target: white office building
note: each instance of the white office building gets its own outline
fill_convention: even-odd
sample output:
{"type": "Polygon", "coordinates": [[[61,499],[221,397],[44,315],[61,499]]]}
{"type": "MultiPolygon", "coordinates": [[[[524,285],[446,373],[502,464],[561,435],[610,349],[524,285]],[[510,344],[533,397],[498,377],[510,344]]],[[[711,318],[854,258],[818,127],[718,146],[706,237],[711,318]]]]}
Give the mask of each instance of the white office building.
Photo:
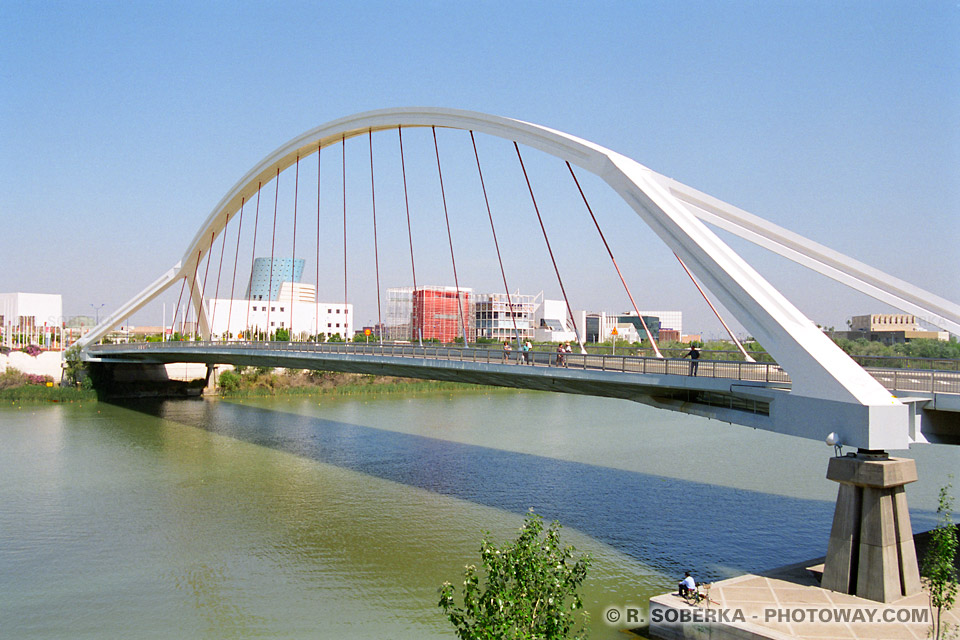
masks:
{"type": "Polygon", "coordinates": [[[353,304],[317,302],[315,288],[312,284],[283,282],[275,300],[217,299],[208,300],[208,314],[213,336],[218,339],[238,339],[241,334],[245,336],[259,332],[271,334],[278,329],[290,330],[293,338],[302,339],[321,333],[328,337],[338,334],[347,340],[352,340],[354,334],[353,321],[353,304]]]}
{"type": "Polygon", "coordinates": [[[576,334],[565,300],[549,300],[545,299],[535,313],[535,342],[576,342],[576,334]]]}

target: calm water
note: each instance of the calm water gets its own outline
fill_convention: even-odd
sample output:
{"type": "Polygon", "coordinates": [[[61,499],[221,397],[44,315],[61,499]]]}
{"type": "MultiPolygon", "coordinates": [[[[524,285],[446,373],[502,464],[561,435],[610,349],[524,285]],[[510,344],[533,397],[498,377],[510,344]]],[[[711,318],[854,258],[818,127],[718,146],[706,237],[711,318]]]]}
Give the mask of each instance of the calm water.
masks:
{"type": "MultiPolygon", "coordinates": [[[[0,409],[0,638],[353,638],[452,638],[451,628],[436,607],[438,585],[447,579],[457,583],[464,564],[474,562],[482,529],[503,541],[515,534],[528,507],[564,523],[564,538],[595,558],[586,591],[593,638],[624,638],[602,620],[606,607],[644,604],[648,596],[672,588],[687,567],[698,579],[719,578],[823,555],[837,486],[823,478],[830,449],[825,445],[657,410],[623,401],[534,393],[496,393],[348,399],[268,399],[238,403],[199,400],[119,405],[96,404],[0,409]]],[[[915,530],[932,527],[937,491],[948,473],[960,469],[960,447],[925,447],[908,452],[918,459],[921,480],[908,488],[915,530]]]]}

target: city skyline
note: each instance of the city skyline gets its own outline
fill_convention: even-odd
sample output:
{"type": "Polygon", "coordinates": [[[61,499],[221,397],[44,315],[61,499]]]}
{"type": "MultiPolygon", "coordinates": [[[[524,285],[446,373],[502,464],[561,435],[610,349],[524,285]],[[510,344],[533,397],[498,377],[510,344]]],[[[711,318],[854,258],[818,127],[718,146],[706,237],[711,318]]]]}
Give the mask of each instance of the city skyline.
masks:
{"type": "MultiPolygon", "coordinates": [[[[64,315],[88,314],[92,304],[108,314],[174,264],[206,215],[232,184],[270,150],[311,127],[358,111],[411,104],[467,108],[532,121],[597,142],[685,183],[954,301],[960,261],[952,240],[960,229],[960,192],[954,170],[960,165],[958,9],[945,3],[912,7],[787,3],[766,7],[743,3],[703,3],[695,9],[661,5],[610,4],[588,11],[573,4],[469,7],[438,11],[408,6],[402,33],[392,31],[396,6],[281,8],[271,21],[260,21],[255,5],[232,12],[215,7],[103,6],[85,8],[82,28],[72,7],[7,7],[0,53],[8,71],[1,100],[3,189],[0,210],[8,224],[0,290],[64,294],[64,315]],[[290,37],[318,24],[336,23],[342,28],[319,39],[290,37]],[[398,45],[404,56],[388,55],[398,45]]],[[[642,308],[681,308],[691,329],[722,336],[720,327],[660,242],[589,178],[585,187],[606,228],[621,231],[616,253],[642,308]]],[[[582,231],[582,203],[554,201],[542,190],[556,175],[543,163],[532,169],[554,228],[575,230],[555,239],[574,308],[621,311],[630,307],[598,242],[582,231]],[[589,261],[581,265],[581,246],[590,239],[589,261]]],[[[724,234],[720,235],[814,321],[840,327],[849,316],[891,309],[724,234]]],[[[367,141],[347,141],[348,166],[354,270],[348,269],[360,326],[377,322],[373,278],[358,268],[369,263],[367,141]]],[[[536,277],[549,298],[561,297],[543,264],[542,238],[520,237],[507,259],[515,283],[525,290],[536,277]]],[[[465,188],[449,185],[461,243],[484,231],[472,216],[481,204],[463,205],[465,188]]],[[[379,185],[387,193],[397,182],[390,141],[374,135],[379,185]]],[[[423,175],[412,186],[420,215],[437,214],[435,176],[423,175]]],[[[465,252],[478,289],[498,291],[496,267],[465,252]]],[[[478,140],[493,175],[517,176],[508,156],[478,140]]],[[[440,149],[456,168],[470,141],[442,131],[440,149]]],[[[400,275],[405,256],[398,232],[387,264],[400,275]]],[[[388,228],[401,210],[378,195],[378,211],[388,228]]],[[[504,207],[529,208],[529,201],[505,195],[495,213],[503,226],[504,207]]],[[[324,266],[335,294],[344,285],[333,256],[324,266]]],[[[337,148],[324,159],[324,185],[336,179],[337,148]]],[[[413,157],[432,151],[425,136],[410,132],[413,157]]],[[[160,303],[132,322],[156,325],[160,303]]],[[[428,281],[448,283],[440,261],[428,281]]],[[[378,288],[410,285],[399,278],[378,288]]],[[[335,217],[323,227],[336,237],[335,217]]]]}

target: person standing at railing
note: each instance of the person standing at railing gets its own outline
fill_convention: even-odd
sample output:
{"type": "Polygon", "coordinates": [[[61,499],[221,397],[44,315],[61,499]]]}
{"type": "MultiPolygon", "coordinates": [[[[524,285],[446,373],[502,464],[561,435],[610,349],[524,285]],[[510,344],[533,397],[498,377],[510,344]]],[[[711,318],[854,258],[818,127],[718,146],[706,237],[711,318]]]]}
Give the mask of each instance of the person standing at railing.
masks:
{"type": "Polygon", "coordinates": [[[565,355],[566,351],[563,343],[558,343],[557,350],[557,357],[556,362],[557,366],[565,366],[565,355]]]}
{"type": "Polygon", "coordinates": [[[688,357],[691,359],[690,363],[689,376],[696,376],[699,363],[700,352],[695,344],[692,344],[689,352],[683,356],[684,358],[688,357]]]}
{"type": "Polygon", "coordinates": [[[532,364],[532,345],[529,340],[524,342],[522,349],[525,364],[532,364]]]}
{"type": "Polygon", "coordinates": [[[509,358],[512,348],[509,340],[505,340],[503,344],[503,362],[508,362],[509,358]]]}

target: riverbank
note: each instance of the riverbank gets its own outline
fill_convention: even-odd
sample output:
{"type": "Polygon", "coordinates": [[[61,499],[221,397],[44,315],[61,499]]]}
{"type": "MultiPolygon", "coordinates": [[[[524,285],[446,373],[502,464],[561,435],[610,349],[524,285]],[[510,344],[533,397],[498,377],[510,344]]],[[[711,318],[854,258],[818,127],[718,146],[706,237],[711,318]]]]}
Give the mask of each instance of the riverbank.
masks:
{"type": "Polygon", "coordinates": [[[91,389],[80,389],[73,387],[48,386],[42,385],[29,384],[0,390],[0,404],[14,405],[21,404],[69,403],[76,402],[91,402],[97,400],[97,393],[91,389]]]}
{"type": "Polygon", "coordinates": [[[312,371],[287,371],[281,373],[254,369],[238,372],[225,371],[218,376],[217,391],[221,397],[232,398],[286,396],[337,395],[346,396],[376,394],[414,394],[456,391],[489,391],[490,387],[473,384],[360,374],[312,371]]]}

